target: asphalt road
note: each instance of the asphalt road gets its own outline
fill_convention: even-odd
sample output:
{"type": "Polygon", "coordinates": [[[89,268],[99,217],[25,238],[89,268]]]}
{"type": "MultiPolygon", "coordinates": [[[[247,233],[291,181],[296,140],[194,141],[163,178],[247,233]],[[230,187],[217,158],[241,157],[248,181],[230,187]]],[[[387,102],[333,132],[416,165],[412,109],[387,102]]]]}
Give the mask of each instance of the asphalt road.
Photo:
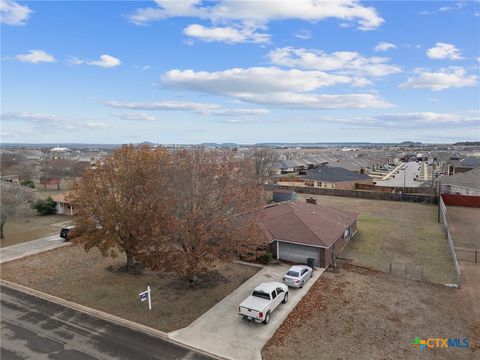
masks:
{"type": "Polygon", "coordinates": [[[172,359],[193,360],[206,360],[210,358],[170,342],[129,329],[24,293],[5,287],[1,285],[1,351],[0,356],[1,360],[20,359],[50,360],[135,359],[143,360],[156,359],[168,360],[172,359]]]}
{"type": "Polygon", "coordinates": [[[420,165],[416,162],[407,162],[409,163],[404,163],[405,169],[398,168],[399,173],[394,175],[395,177],[385,181],[381,180],[376,181],[376,184],[380,186],[389,186],[404,187],[402,186],[411,187],[419,187],[422,183],[421,179],[413,180],[416,176],[420,174],[420,165]]]}

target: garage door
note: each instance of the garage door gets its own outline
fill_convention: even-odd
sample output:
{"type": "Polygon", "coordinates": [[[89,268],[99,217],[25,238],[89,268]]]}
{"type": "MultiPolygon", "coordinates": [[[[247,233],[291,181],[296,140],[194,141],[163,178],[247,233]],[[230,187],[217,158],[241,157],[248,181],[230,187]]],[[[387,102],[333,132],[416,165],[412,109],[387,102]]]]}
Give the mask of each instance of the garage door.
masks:
{"type": "Polygon", "coordinates": [[[278,242],[279,258],[284,260],[291,261],[297,263],[304,264],[307,262],[307,258],[315,258],[316,262],[316,266],[320,266],[319,255],[319,248],[302,245],[280,242],[278,242]]]}

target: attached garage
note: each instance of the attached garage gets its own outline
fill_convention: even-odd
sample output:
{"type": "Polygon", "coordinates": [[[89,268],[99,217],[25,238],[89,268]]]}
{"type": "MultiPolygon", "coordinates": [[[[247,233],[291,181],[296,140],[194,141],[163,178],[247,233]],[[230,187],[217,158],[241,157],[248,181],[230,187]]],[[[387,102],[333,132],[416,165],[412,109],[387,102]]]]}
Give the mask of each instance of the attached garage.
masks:
{"type": "Polygon", "coordinates": [[[269,249],[275,258],[301,264],[307,263],[307,258],[315,258],[315,266],[327,267],[342,250],[349,241],[356,233],[357,213],[331,208],[317,204],[286,201],[286,202],[273,204],[265,208],[262,226],[269,242],[269,249]]]}
{"type": "Polygon", "coordinates": [[[315,266],[320,266],[320,249],[317,247],[308,246],[299,244],[289,243],[280,241],[276,241],[277,245],[277,258],[301,264],[306,263],[307,258],[315,258],[315,266]]]}

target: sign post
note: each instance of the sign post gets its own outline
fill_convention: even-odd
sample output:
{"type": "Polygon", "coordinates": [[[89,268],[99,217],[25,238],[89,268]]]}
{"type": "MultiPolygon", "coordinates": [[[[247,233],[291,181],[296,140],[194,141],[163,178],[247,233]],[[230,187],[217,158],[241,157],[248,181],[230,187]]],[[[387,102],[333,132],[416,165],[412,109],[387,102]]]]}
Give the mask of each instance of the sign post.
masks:
{"type": "Polygon", "coordinates": [[[139,294],[140,298],[140,301],[143,302],[148,300],[149,310],[151,310],[151,291],[150,286],[147,286],[147,290],[139,294]]]}

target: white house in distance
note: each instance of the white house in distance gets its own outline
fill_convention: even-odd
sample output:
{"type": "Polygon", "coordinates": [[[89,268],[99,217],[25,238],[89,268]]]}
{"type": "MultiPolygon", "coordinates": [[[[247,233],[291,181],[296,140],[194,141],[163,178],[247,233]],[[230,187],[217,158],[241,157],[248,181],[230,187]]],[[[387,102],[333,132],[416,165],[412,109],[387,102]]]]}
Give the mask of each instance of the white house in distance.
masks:
{"type": "Polygon", "coordinates": [[[72,151],[71,149],[64,147],[60,147],[58,146],[51,149],[50,152],[49,156],[51,160],[75,160],[78,158],[78,154],[73,152],[72,151]]]}

